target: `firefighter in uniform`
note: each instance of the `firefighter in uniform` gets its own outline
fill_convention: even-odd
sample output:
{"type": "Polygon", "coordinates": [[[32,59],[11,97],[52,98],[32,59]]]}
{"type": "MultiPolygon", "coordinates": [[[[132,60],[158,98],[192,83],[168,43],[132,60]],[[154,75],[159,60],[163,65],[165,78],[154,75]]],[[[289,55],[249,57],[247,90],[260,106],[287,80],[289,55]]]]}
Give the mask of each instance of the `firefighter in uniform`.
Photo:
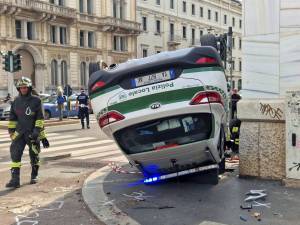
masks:
{"type": "MultiPolygon", "coordinates": [[[[32,83],[30,79],[25,77],[23,77],[17,82],[16,87],[19,93],[19,95],[13,102],[11,106],[10,116],[8,126],[8,131],[10,135],[12,142],[10,148],[10,153],[12,162],[11,167],[11,180],[5,186],[11,188],[16,188],[20,187],[20,177],[21,159],[25,146],[28,145],[29,147],[29,152],[32,170],[31,175],[31,179],[30,183],[34,185],[37,181],[39,166],[40,138],[40,135],[44,140],[42,142],[45,148],[46,141],[48,142],[43,133],[44,127],[44,119],[42,111],[42,106],[40,98],[36,96],[32,95],[32,83]]],[[[49,142],[48,145],[49,148],[49,142]]]]}
{"type": "Polygon", "coordinates": [[[87,128],[90,129],[89,122],[89,107],[90,105],[89,96],[85,94],[85,93],[84,89],[81,89],[81,94],[77,96],[76,103],[76,108],[78,109],[79,106],[79,116],[81,120],[82,129],[84,129],[84,118],[86,117],[87,128]]]}
{"type": "Polygon", "coordinates": [[[231,137],[230,137],[232,141],[231,148],[232,152],[237,153],[239,152],[239,138],[240,132],[241,120],[240,120],[236,118],[230,121],[229,126],[231,137]]]}

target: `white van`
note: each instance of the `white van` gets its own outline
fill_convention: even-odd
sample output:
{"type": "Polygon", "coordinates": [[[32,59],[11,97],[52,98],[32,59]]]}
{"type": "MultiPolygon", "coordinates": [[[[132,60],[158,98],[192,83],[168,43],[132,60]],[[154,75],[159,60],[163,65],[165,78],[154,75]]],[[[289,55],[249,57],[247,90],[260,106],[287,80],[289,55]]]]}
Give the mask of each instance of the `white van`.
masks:
{"type": "Polygon", "coordinates": [[[108,136],[114,139],[129,161],[143,172],[145,178],[144,182],[148,183],[172,177],[193,173],[204,170],[212,169],[217,182],[218,170],[224,171],[225,167],[224,150],[226,115],[228,100],[227,83],[221,60],[216,50],[211,47],[195,47],[169,52],[164,52],[145,58],[133,60],[117,65],[113,69],[97,71],[91,77],[89,83],[89,91],[93,109],[100,127],[108,136]]]}

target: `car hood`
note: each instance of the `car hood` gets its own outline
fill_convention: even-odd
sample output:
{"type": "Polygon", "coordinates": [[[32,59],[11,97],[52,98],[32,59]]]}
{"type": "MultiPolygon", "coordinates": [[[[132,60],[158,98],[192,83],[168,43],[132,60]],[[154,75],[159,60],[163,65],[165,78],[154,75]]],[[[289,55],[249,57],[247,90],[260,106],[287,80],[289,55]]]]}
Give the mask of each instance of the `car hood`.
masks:
{"type": "Polygon", "coordinates": [[[9,103],[2,103],[4,104],[0,104],[0,109],[5,109],[3,110],[8,109],[9,110],[11,106],[9,103]]]}

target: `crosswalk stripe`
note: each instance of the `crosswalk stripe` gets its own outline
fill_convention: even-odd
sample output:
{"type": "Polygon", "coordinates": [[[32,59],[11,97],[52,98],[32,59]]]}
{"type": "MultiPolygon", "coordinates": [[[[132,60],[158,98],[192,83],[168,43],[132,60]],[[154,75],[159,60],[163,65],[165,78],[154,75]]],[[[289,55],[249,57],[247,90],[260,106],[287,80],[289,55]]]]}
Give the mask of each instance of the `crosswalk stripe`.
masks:
{"type": "MultiPolygon", "coordinates": [[[[0,135],[0,141],[10,140],[8,132],[6,134],[0,135]]],[[[56,133],[49,133],[48,132],[47,137],[51,137],[60,135],[62,134],[56,133]]]]}
{"type": "MultiPolygon", "coordinates": [[[[65,135],[61,136],[53,137],[53,136],[48,138],[47,136],[47,138],[50,142],[51,146],[63,143],[67,143],[70,142],[70,143],[74,142],[78,142],[80,140],[78,140],[79,138],[73,135],[65,135]],[[69,140],[65,140],[60,143],[61,142],[59,142],[55,140],[59,140],[62,139],[67,139],[69,140]],[[71,139],[69,138],[73,138],[72,141],[70,141],[71,139]],[[53,141],[53,144],[51,144],[51,141],[53,141]]],[[[1,144],[0,143],[0,148],[3,147],[1,148],[9,147],[11,143],[11,139],[9,137],[6,142],[5,140],[5,143],[1,144]]],[[[88,138],[94,139],[96,138],[92,138],[90,137],[88,138]]],[[[1,143],[3,139],[1,139],[0,142],[1,143]]]]}
{"type": "MultiPolygon", "coordinates": [[[[96,148],[91,148],[80,150],[68,152],[66,153],[71,153],[72,157],[75,156],[73,157],[80,156],[84,156],[90,154],[97,153],[101,152],[108,151],[115,149],[119,149],[118,148],[116,144],[110,144],[110,145],[95,147],[96,148]]],[[[120,149],[119,151],[121,152],[120,149]]]]}
{"type": "Polygon", "coordinates": [[[79,159],[83,160],[93,158],[98,158],[111,155],[116,154],[123,154],[119,151],[121,150],[111,150],[113,151],[109,151],[93,154],[92,154],[84,156],[72,157],[72,159],[79,159]]]}
{"type": "Polygon", "coordinates": [[[112,157],[106,160],[106,161],[113,162],[128,162],[128,160],[123,154],[122,156],[114,157],[112,157]]]}
{"type": "Polygon", "coordinates": [[[107,143],[113,143],[113,141],[111,140],[99,140],[101,141],[96,141],[84,143],[75,144],[63,146],[51,147],[43,152],[53,152],[59,150],[63,150],[63,152],[65,152],[64,150],[70,149],[74,149],[77,148],[90,146],[99,145],[107,143]]]}

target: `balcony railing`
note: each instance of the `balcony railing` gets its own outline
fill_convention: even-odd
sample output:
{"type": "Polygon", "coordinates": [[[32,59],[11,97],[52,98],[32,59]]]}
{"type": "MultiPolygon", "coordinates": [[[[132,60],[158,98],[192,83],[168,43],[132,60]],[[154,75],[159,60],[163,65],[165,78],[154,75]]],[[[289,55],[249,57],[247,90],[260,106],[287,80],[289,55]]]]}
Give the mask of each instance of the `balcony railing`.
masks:
{"type": "Polygon", "coordinates": [[[56,15],[64,17],[75,18],[76,18],[76,9],[70,8],[64,6],[60,6],[41,1],[25,0],[0,0],[0,5],[4,5],[22,8],[24,9],[38,11],[56,15]]]}
{"type": "Polygon", "coordinates": [[[182,37],[178,35],[170,34],[169,33],[168,44],[180,44],[182,40],[182,37]]]}
{"type": "Polygon", "coordinates": [[[99,19],[98,17],[98,22],[100,25],[107,26],[111,26],[116,28],[120,28],[122,29],[135,31],[140,32],[141,30],[141,25],[138,23],[134,21],[124,20],[118,18],[110,17],[100,17],[99,19]]]}

